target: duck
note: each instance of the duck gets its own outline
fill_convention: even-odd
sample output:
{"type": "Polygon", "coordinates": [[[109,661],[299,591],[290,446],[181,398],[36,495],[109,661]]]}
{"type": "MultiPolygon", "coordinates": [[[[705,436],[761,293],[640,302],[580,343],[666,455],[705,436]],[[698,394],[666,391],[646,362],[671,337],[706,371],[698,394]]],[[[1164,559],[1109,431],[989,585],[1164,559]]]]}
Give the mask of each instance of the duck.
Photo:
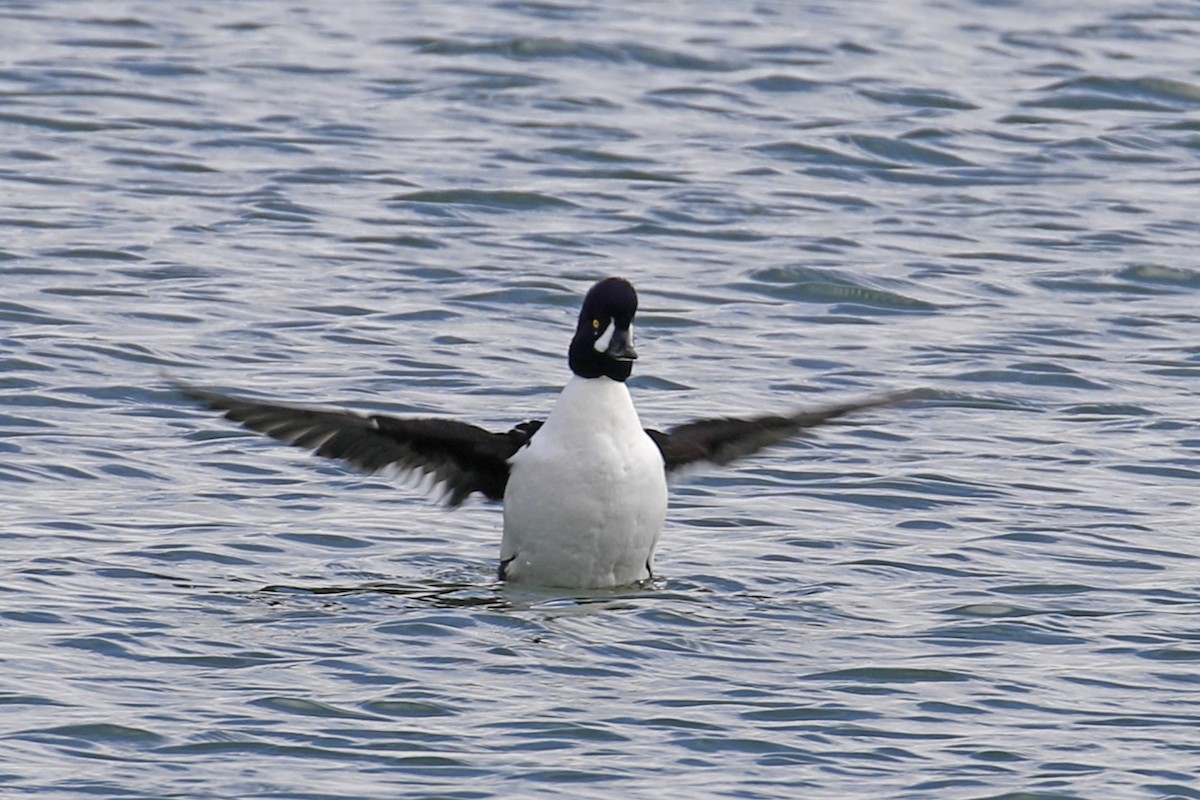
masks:
{"type": "Polygon", "coordinates": [[[625,278],[609,277],[595,283],[585,295],[568,351],[570,376],[545,419],[521,422],[505,432],[493,432],[463,421],[444,418],[406,418],[248,399],[173,381],[188,399],[249,429],[369,474],[384,472],[422,480],[434,497],[453,509],[475,495],[502,504],[503,522],[497,575],[501,581],[573,589],[604,589],[645,583],[655,578],[655,554],[668,509],[668,481],[689,467],[703,464],[724,465],[846,415],[896,402],[897,395],[878,396],[785,414],[697,419],[662,431],[643,427],[627,385],[638,355],[634,345],[634,324],[639,295],[625,278]]]}

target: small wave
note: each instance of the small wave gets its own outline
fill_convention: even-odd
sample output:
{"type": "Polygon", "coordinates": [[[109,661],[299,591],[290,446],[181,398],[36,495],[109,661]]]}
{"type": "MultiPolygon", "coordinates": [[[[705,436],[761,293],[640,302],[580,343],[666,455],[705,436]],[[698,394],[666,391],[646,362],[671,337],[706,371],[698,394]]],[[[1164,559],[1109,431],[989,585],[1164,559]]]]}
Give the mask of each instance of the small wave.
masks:
{"type": "Polygon", "coordinates": [[[846,142],[869,154],[885,159],[894,164],[909,166],[965,167],[976,166],[971,162],[946,151],[926,146],[917,145],[900,138],[866,135],[845,136],[846,142]]]}
{"type": "Polygon", "coordinates": [[[1200,272],[1182,268],[1166,267],[1158,265],[1135,265],[1116,271],[1092,270],[1075,270],[1050,274],[1032,280],[1032,284],[1054,291],[1085,293],[1104,293],[1138,295],[1154,295],[1174,293],[1183,290],[1190,291],[1200,288],[1200,272]]]}
{"type": "Polygon", "coordinates": [[[601,43],[558,37],[514,37],[489,41],[475,41],[445,38],[418,38],[398,40],[391,42],[412,47],[422,53],[453,56],[474,55],[495,55],[517,60],[574,59],[620,63],[634,62],[653,67],[708,72],[732,71],[740,66],[731,62],[706,58],[683,52],[634,42],[601,43]]]}
{"type": "Polygon", "coordinates": [[[536,174],[546,177],[557,177],[623,181],[630,182],[669,183],[688,183],[687,179],[682,177],[665,172],[626,168],[573,168],[557,167],[537,170],[536,174]]]}
{"type": "Polygon", "coordinates": [[[780,299],[794,301],[820,303],[852,303],[865,306],[898,311],[933,311],[939,308],[936,304],[890,291],[860,284],[834,270],[827,270],[810,267],[792,267],[764,269],[750,273],[754,283],[741,284],[741,288],[780,299]]]}
{"type": "Polygon", "coordinates": [[[123,38],[72,38],[58,40],[57,44],[68,47],[75,48],[130,50],[136,50],[140,51],[161,49],[162,45],[156,42],[141,39],[123,38]]]}
{"type": "Polygon", "coordinates": [[[790,75],[773,73],[746,81],[746,86],[759,91],[774,93],[792,93],[816,91],[827,86],[823,82],[805,79],[790,75]]]}
{"type": "Polygon", "coordinates": [[[140,262],[145,260],[144,256],[124,250],[94,247],[72,247],[46,251],[44,255],[48,257],[76,260],[90,260],[128,262],[140,262]]]}
{"type": "Polygon", "coordinates": [[[1056,82],[1042,88],[1043,97],[1023,102],[1024,107],[1082,110],[1122,110],[1156,112],[1170,112],[1200,107],[1200,85],[1182,81],[1151,77],[1127,79],[1093,76],[1082,76],[1056,82]]]}
{"type": "Polygon", "coordinates": [[[949,91],[923,88],[902,87],[882,88],[859,88],[859,94],[879,103],[909,107],[960,111],[977,110],[979,106],[956,96],[949,91]]]}
{"type": "Polygon", "coordinates": [[[430,204],[463,205],[502,211],[533,211],[543,209],[575,207],[576,203],[557,197],[535,192],[511,190],[446,189],[448,190],[425,190],[392,196],[390,202],[430,204]]]}

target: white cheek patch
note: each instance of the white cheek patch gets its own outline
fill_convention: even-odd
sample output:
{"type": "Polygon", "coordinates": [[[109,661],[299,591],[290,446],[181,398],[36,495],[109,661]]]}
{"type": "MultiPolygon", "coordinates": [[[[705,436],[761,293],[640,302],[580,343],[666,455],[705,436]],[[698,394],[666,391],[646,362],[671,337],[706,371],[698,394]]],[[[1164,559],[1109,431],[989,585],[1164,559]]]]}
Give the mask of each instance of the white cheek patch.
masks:
{"type": "Polygon", "coordinates": [[[602,353],[607,350],[615,330],[615,325],[610,323],[605,329],[603,333],[598,337],[594,343],[595,350],[602,353]]]}

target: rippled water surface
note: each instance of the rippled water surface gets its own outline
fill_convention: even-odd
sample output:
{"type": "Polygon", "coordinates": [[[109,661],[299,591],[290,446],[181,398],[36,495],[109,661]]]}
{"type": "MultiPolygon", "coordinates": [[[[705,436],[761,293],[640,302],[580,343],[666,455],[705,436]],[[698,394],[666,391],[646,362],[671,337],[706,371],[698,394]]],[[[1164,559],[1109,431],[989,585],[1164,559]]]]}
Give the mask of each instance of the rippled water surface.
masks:
{"type": "Polygon", "coordinates": [[[9,2],[0,7],[0,704],[0,796],[234,798],[795,798],[1200,798],[1200,226],[1200,6],[1189,2],[499,2],[260,2],[9,2]],[[188,405],[162,376],[300,402],[465,419],[497,429],[545,413],[566,376],[565,351],[582,291],[608,273],[630,277],[642,292],[635,397],[647,425],[799,407],[897,389],[922,388],[925,400],[873,413],[676,487],[653,586],[579,594],[502,587],[493,580],[501,514],[480,502],[451,514],[412,494],[243,432],[188,405]]]}

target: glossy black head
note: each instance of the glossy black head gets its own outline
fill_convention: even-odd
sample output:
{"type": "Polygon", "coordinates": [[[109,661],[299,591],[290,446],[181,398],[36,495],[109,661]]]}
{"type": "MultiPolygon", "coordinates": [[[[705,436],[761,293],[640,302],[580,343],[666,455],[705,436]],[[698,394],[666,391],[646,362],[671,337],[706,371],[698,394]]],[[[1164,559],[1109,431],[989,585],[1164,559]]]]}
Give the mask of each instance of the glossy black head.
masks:
{"type": "Polygon", "coordinates": [[[607,278],[594,285],[585,297],[576,332],[569,351],[569,365],[575,374],[585,378],[597,378],[603,376],[619,381],[625,381],[631,373],[633,360],[638,357],[633,347],[632,323],[637,309],[637,293],[629,282],[620,278],[607,278]]]}

